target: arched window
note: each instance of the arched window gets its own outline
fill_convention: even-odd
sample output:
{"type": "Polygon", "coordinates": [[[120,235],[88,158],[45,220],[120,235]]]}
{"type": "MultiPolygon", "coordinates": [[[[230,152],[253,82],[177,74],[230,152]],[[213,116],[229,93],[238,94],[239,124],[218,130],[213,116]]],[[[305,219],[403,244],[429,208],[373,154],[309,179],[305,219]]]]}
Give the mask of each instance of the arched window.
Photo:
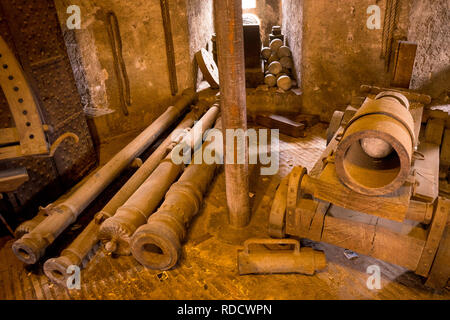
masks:
{"type": "Polygon", "coordinates": [[[260,20],[256,15],[248,13],[244,13],[246,14],[243,14],[243,24],[246,25],[261,25],[260,20]]]}

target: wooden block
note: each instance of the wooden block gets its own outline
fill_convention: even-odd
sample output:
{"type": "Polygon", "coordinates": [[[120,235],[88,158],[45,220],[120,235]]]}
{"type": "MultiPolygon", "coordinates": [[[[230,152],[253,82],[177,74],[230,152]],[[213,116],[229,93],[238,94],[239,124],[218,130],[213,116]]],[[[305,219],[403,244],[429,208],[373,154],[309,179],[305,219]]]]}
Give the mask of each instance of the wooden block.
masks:
{"type": "Polygon", "coordinates": [[[331,205],[329,202],[326,202],[318,200],[318,205],[314,215],[311,220],[311,221],[308,232],[308,238],[314,241],[320,241],[323,229],[324,221],[325,221],[325,217],[331,205]]]}
{"type": "Polygon", "coordinates": [[[447,226],[439,245],[438,251],[435,258],[430,272],[428,278],[426,282],[426,286],[439,290],[445,287],[450,277],[450,226],[447,226]]]}
{"type": "Polygon", "coordinates": [[[425,157],[422,159],[416,159],[414,162],[414,175],[416,182],[413,193],[413,199],[414,199],[430,203],[434,202],[438,196],[439,190],[439,145],[432,143],[423,142],[418,147],[418,152],[425,157]]]}
{"type": "Polygon", "coordinates": [[[398,265],[402,266],[411,270],[415,270],[420,259],[426,240],[426,233],[420,228],[413,224],[409,225],[402,223],[386,220],[339,207],[333,205],[329,210],[325,220],[321,242],[322,241],[344,248],[398,265]]]}
{"type": "Polygon", "coordinates": [[[445,123],[443,119],[436,118],[432,118],[428,120],[425,133],[425,141],[427,142],[434,143],[438,145],[441,145],[443,133],[444,133],[444,129],[445,123]]]}
{"type": "Polygon", "coordinates": [[[416,273],[425,277],[428,276],[440,242],[447,225],[448,217],[450,209],[450,200],[439,198],[437,207],[434,216],[430,229],[426,243],[418,265],[415,271],[416,273]]]}
{"type": "Polygon", "coordinates": [[[23,183],[29,180],[29,177],[25,168],[14,168],[16,169],[11,169],[0,171],[0,192],[13,192],[17,190],[23,183]]]}
{"type": "Polygon", "coordinates": [[[297,207],[295,211],[295,215],[290,227],[285,228],[289,234],[293,234],[304,235],[304,237],[309,238],[308,236],[309,226],[318,206],[318,202],[311,199],[302,199],[299,202],[297,207]],[[292,233],[288,231],[290,229],[292,233]]]}
{"type": "Polygon", "coordinates": [[[423,104],[419,103],[412,103],[410,108],[410,112],[413,118],[414,122],[414,134],[417,142],[419,141],[419,137],[421,128],[423,114],[423,110],[424,110],[423,104]]]}
{"type": "Polygon", "coordinates": [[[299,123],[282,116],[272,114],[270,115],[258,115],[256,118],[256,123],[269,128],[274,129],[279,129],[281,133],[294,137],[306,137],[304,132],[305,126],[303,123],[299,123]]]}
{"type": "Polygon", "coordinates": [[[417,48],[417,44],[412,42],[402,41],[398,41],[397,45],[395,65],[394,64],[393,78],[391,84],[392,86],[402,88],[409,88],[412,75],[417,48]]]}
{"type": "Polygon", "coordinates": [[[407,235],[401,235],[381,227],[377,227],[377,230],[373,245],[373,251],[371,255],[372,257],[404,267],[410,270],[415,270],[418,264],[425,244],[425,240],[407,235]]]}
{"type": "Polygon", "coordinates": [[[403,221],[406,216],[412,191],[411,185],[407,183],[393,193],[381,196],[371,196],[360,194],[344,186],[337,177],[334,163],[328,162],[317,180],[308,175],[302,178],[302,189],[305,193],[313,195],[314,197],[331,203],[341,207],[397,221],[403,221]]]}
{"type": "Polygon", "coordinates": [[[432,98],[428,95],[422,94],[408,90],[402,90],[391,88],[384,88],[375,86],[365,85],[361,85],[360,88],[360,92],[363,93],[368,94],[372,94],[376,95],[384,91],[391,91],[398,92],[402,94],[411,102],[419,102],[425,105],[427,105],[431,103],[432,98]]]}
{"type": "Polygon", "coordinates": [[[411,200],[410,203],[406,217],[406,219],[415,221],[426,224],[429,224],[431,221],[434,209],[434,208],[433,204],[419,201],[411,200]]]}
{"type": "Polygon", "coordinates": [[[441,146],[440,163],[442,165],[446,166],[450,166],[450,129],[446,129],[444,133],[444,136],[443,141],[441,146]]]}
{"type": "Polygon", "coordinates": [[[343,220],[338,218],[327,216],[325,220],[323,233],[321,241],[339,246],[340,247],[352,250],[365,255],[370,255],[372,248],[372,243],[375,233],[375,226],[358,222],[343,220]]]}
{"type": "MultiPolygon", "coordinates": [[[[347,107],[344,112],[344,116],[343,116],[341,124],[342,126],[346,126],[348,123],[353,117],[357,111],[357,109],[351,106],[347,106],[347,107]]],[[[370,99],[366,98],[363,103],[363,104],[370,101],[370,99]]]]}
{"type": "Polygon", "coordinates": [[[339,129],[341,126],[342,120],[344,116],[344,112],[343,111],[335,110],[333,114],[331,120],[330,120],[328,128],[326,132],[327,140],[327,145],[331,142],[336,133],[339,129]]]}
{"type": "Polygon", "coordinates": [[[361,107],[361,106],[364,102],[366,98],[367,97],[357,96],[352,96],[350,105],[353,107],[357,108],[361,107]]]}
{"type": "Polygon", "coordinates": [[[311,127],[315,125],[320,121],[320,117],[318,115],[302,114],[295,117],[295,121],[303,124],[308,127],[311,127]]]}
{"type": "Polygon", "coordinates": [[[445,127],[446,129],[450,129],[450,117],[449,113],[442,110],[437,110],[439,109],[434,110],[426,109],[425,108],[422,119],[422,123],[427,123],[429,119],[436,118],[442,119],[445,123],[445,127]]]}
{"type": "Polygon", "coordinates": [[[310,176],[315,178],[319,177],[325,165],[325,160],[335,151],[337,146],[340,142],[336,138],[344,132],[344,128],[341,126],[335,134],[334,136],[328,144],[324,151],[322,153],[320,157],[317,161],[314,166],[310,171],[309,174],[310,176]]]}
{"type": "Polygon", "coordinates": [[[282,179],[276,191],[274,199],[272,205],[269,218],[269,236],[276,238],[284,238],[286,226],[285,227],[286,207],[286,201],[288,189],[289,179],[289,175],[288,175],[282,179]]]}
{"type": "Polygon", "coordinates": [[[12,146],[0,147],[0,160],[7,159],[16,158],[24,156],[24,155],[20,146],[18,145],[14,145],[12,146]]]}
{"type": "Polygon", "coordinates": [[[10,144],[14,143],[18,143],[20,140],[20,138],[16,128],[3,128],[5,129],[0,129],[0,145],[10,144]]]}

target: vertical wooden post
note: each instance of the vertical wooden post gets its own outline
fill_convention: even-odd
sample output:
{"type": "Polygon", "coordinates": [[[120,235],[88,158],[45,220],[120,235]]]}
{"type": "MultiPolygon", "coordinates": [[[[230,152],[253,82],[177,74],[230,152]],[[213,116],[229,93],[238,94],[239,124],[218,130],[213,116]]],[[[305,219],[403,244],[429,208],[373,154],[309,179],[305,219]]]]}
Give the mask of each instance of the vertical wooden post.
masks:
{"type": "MultiPolygon", "coordinates": [[[[225,141],[227,144],[226,137],[227,129],[241,129],[247,132],[246,97],[244,54],[242,8],[242,0],[214,0],[214,6],[219,70],[221,101],[222,124],[225,141]]],[[[229,220],[231,225],[235,227],[243,227],[247,225],[250,219],[250,213],[248,191],[248,146],[246,141],[244,150],[245,160],[241,163],[237,163],[236,158],[234,163],[228,163],[225,161],[225,175],[227,204],[229,212],[229,220]]],[[[236,156],[238,147],[236,144],[234,148],[236,156]]],[[[227,155],[225,150],[225,159],[227,155]]]]}

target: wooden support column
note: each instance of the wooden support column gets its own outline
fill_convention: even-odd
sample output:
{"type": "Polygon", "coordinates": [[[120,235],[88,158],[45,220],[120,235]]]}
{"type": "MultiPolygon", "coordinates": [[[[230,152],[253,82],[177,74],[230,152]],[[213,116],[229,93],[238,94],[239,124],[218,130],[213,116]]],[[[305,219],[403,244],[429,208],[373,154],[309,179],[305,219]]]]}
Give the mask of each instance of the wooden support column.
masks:
{"type": "MultiPolygon", "coordinates": [[[[227,129],[241,129],[247,132],[246,99],[244,54],[242,11],[242,0],[215,0],[214,2],[218,57],[220,84],[222,124],[226,146],[227,146],[227,129]]],[[[248,190],[248,146],[246,140],[243,146],[234,143],[234,163],[229,162],[230,156],[225,147],[225,177],[227,202],[230,224],[234,227],[244,227],[249,223],[250,217],[248,190]],[[239,146],[242,150],[243,158],[237,159],[239,146]]]]}

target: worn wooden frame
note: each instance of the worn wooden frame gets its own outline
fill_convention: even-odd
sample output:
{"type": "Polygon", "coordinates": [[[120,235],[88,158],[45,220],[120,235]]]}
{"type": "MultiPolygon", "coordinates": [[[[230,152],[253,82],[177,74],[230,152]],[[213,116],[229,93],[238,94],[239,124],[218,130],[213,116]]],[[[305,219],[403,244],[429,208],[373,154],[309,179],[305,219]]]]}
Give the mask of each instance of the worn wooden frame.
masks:
{"type": "Polygon", "coordinates": [[[12,128],[1,129],[0,134],[0,160],[4,159],[13,158],[29,155],[49,154],[49,149],[36,100],[29,85],[24,72],[16,57],[3,38],[0,35],[0,84],[2,88],[9,105],[16,127],[12,128]]]}

